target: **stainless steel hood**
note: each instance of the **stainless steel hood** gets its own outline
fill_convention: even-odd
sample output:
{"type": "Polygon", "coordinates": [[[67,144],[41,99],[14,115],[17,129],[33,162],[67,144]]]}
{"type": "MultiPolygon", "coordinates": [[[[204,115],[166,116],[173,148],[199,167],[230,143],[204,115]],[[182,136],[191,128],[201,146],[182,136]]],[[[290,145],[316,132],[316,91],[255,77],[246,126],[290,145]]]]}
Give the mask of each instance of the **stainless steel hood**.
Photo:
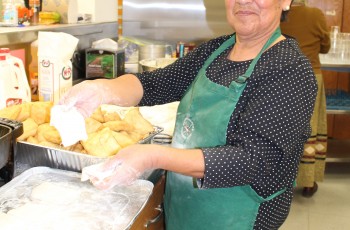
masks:
{"type": "Polygon", "coordinates": [[[180,41],[189,42],[198,42],[202,41],[225,34],[232,33],[232,28],[227,24],[224,0],[156,0],[152,1],[136,0],[123,0],[123,35],[145,38],[154,40],[176,42],[180,41]]]}

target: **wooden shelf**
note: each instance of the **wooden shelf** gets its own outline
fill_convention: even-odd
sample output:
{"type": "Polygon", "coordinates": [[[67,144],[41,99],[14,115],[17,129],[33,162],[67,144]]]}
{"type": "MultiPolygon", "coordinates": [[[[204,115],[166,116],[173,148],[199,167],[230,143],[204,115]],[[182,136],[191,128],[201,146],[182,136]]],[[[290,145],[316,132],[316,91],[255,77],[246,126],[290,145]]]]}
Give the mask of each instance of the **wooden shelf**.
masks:
{"type": "Polygon", "coordinates": [[[330,138],[329,140],[328,138],[328,143],[327,156],[326,161],[329,162],[350,162],[350,140],[344,139],[346,140],[336,139],[330,138]]]}

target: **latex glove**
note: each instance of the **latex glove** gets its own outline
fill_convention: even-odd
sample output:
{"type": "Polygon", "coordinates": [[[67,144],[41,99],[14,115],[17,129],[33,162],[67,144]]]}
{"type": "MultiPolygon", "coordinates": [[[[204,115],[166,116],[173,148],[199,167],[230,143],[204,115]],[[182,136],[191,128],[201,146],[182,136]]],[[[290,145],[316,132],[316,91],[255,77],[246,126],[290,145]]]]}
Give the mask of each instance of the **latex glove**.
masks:
{"type": "Polygon", "coordinates": [[[99,189],[104,190],[108,190],[114,187],[115,186],[127,186],[133,184],[141,175],[141,173],[128,164],[128,163],[117,160],[113,160],[115,161],[105,163],[100,169],[99,175],[104,175],[104,177],[96,177],[96,174],[91,176],[90,175],[90,180],[93,185],[99,189]]]}
{"type": "Polygon", "coordinates": [[[101,88],[100,84],[97,84],[96,81],[87,80],[74,86],[67,92],[62,96],[59,102],[60,105],[65,105],[68,109],[74,107],[86,118],[90,116],[103,102],[103,94],[104,90],[101,88]]]}
{"type": "MultiPolygon", "coordinates": [[[[135,180],[139,178],[146,170],[153,168],[154,164],[152,154],[155,150],[154,145],[140,144],[131,145],[119,151],[118,154],[110,158],[105,162],[97,166],[94,173],[86,173],[86,170],[83,169],[83,173],[85,171],[85,175],[88,174],[88,177],[93,185],[100,189],[104,190],[109,189],[115,186],[124,186],[132,184],[135,180]]],[[[86,177],[81,180],[87,180],[86,177]]]]}

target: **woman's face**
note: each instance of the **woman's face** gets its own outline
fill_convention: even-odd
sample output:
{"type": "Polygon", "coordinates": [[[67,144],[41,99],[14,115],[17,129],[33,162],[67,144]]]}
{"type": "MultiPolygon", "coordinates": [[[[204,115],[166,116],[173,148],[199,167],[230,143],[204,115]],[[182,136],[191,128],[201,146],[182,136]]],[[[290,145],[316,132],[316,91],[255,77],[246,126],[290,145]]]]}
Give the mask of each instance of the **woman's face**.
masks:
{"type": "Polygon", "coordinates": [[[243,36],[249,38],[259,37],[267,34],[271,34],[279,25],[282,11],[285,7],[290,5],[291,0],[225,0],[227,18],[228,22],[235,31],[239,36],[243,36]]]}

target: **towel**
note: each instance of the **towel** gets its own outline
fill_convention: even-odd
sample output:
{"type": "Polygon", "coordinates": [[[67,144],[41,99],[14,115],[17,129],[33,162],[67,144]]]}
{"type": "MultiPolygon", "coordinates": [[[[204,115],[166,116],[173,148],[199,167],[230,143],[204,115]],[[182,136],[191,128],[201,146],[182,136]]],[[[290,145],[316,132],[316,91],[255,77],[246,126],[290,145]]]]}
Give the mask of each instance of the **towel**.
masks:
{"type": "Polygon", "coordinates": [[[51,116],[50,125],[55,127],[58,131],[61,137],[63,146],[70,146],[77,143],[78,141],[87,139],[87,135],[85,125],[85,119],[78,111],[75,107],[70,107],[72,108],[67,109],[67,107],[63,105],[54,105],[51,110],[51,116]]]}

